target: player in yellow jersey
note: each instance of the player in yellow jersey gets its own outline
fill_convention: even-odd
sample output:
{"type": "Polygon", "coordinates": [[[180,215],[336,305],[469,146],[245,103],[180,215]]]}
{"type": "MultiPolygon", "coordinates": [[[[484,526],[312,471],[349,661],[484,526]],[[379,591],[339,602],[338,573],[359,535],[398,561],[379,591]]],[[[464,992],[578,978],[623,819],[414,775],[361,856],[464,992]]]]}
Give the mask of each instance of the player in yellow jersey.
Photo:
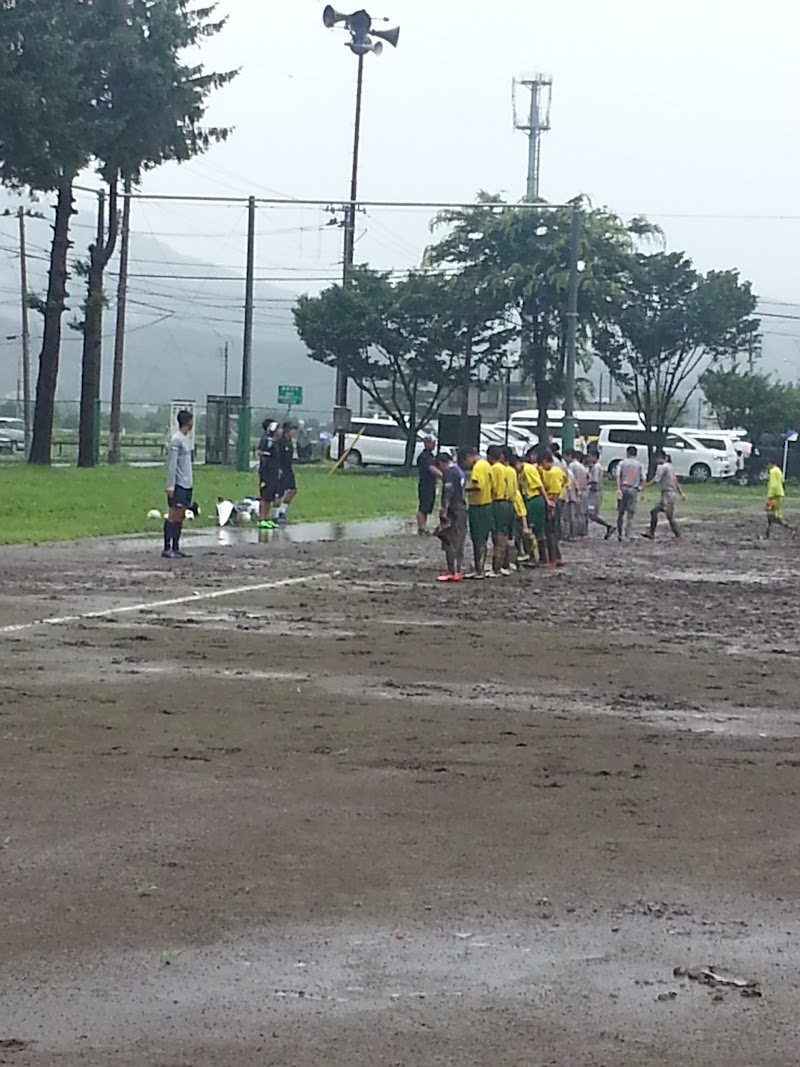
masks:
{"type": "Polygon", "coordinates": [[[535,539],[539,563],[547,563],[547,551],[545,534],[547,507],[547,499],[539,467],[534,461],[536,457],[535,449],[528,452],[528,460],[517,457],[515,462],[521,494],[525,504],[528,529],[526,551],[532,561],[533,554],[533,540],[535,539]]]}
{"type": "Polygon", "coordinates": [[[562,557],[560,547],[560,503],[563,492],[568,482],[568,474],[555,464],[553,454],[547,450],[540,458],[539,467],[542,481],[547,499],[545,534],[548,558],[548,567],[552,568],[565,566],[565,562],[562,557]]]}
{"type": "Polygon", "coordinates": [[[466,473],[465,491],[468,504],[468,523],[473,546],[474,564],[474,571],[463,577],[478,580],[485,578],[485,567],[488,541],[494,530],[494,522],[492,500],[492,477],[490,464],[481,457],[476,449],[472,448],[466,451],[464,458],[464,466],[466,473]]]}
{"type": "Polygon", "coordinates": [[[783,505],[785,497],[785,490],[783,474],[781,469],[777,464],[770,460],[767,464],[768,479],[767,484],[767,494],[766,509],[767,519],[766,538],[769,539],[773,525],[778,525],[790,531],[793,536],[797,536],[797,528],[790,525],[783,517],[783,505]]]}
{"type": "Polygon", "coordinates": [[[503,461],[503,449],[498,444],[488,447],[487,458],[491,471],[494,528],[493,537],[493,556],[490,576],[494,578],[507,576],[511,573],[506,563],[509,541],[513,539],[514,517],[513,496],[507,476],[508,467],[503,461]]]}
{"type": "Polygon", "coordinates": [[[510,574],[513,569],[517,569],[520,563],[531,558],[525,542],[529,544],[530,538],[527,521],[527,515],[525,506],[522,496],[516,467],[517,459],[509,445],[504,445],[503,450],[503,461],[505,468],[506,490],[513,507],[512,535],[508,542],[503,566],[510,574]]]}

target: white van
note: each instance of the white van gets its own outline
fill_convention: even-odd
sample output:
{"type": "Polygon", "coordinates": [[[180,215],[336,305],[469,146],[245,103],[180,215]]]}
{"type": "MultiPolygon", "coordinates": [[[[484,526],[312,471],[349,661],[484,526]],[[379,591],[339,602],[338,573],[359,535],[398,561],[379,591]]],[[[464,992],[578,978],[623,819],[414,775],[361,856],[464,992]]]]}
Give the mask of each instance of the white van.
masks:
{"type": "MultiPolygon", "coordinates": [[[[345,436],[345,450],[351,449],[344,465],[348,468],[375,466],[385,467],[394,466],[403,466],[405,461],[406,433],[393,419],[368,417],[352,417],[349,431],[345,436]]],[[[339,435],[334,435],[330,448],[331,459],[339,461],[339,435]]],[[[419,433],[414,455],[415,462],[423,448],[423,434],[419,433]]]]}
{"type": "Polygon", "coordinates": [[[714,452],[718,452],[726,457],[731,467],[731,476],[735,476],[743,468],[744,460],[742,449],[734,432],[730,431],[684,427],[677,427],[674,431],[688,435],[702,447],[714,452]]]}
{"type": "MultiPolygon", "coordinates": [[[[729,478],[735,474],[735,455],[733,461],[726,453],[706,448],[692,436],[682,431],[673,429],[666,435],[665,450],[670,455],[676,474],[681,477],[691,477],[699,481],[729,478]]],[[[625,458],[628,447],[633,446],[639,448],[639,458],[646,463],[649,445],[654,444],[654,434],[650,431],[623,426],[603,426],[599,435],[598,444],[602,465],[609,475],[614,477],[619,463],[625,458]]]]}

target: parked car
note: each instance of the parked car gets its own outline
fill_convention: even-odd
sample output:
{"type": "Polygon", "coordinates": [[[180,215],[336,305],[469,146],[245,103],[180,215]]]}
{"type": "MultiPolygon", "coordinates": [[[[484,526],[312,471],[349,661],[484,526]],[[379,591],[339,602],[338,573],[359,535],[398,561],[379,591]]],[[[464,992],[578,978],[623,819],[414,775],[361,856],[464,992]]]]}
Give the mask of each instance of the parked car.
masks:
{"type": "MultiPolygon", "coordinates": [[[[677,430],[672,430],[666,435],[665,448],[671,458],[676,474],[683,477],[691,477],[699,481],[706,481],[712,478],[731,478],[735,473],[735,462],[725,453],[704,448],[694,437],[677,430]]],[[[629,426],[603,426],[598,439],[598,446],[603,467],[611,477],[615,476],[617,466],[625,457],[628,446],[636,446],[645,460],[648,448],[655,444],[655,435],[650,431],[633,428],[629,426]]]]}
{"type": "Polygon", "coordinates": [[[741,447],[741,443],[732,431],[701,429],[686,427],[675,427],[672,432],[685,434],[693,439],[705,449],[725,456],[732,469],[730,477],[735,477],[744,467],[744,459],[741,447]]]}
{"type": "Polygon", "coordinates": [[[494,434],[499,435],[499,443],[505,443],[507,433],[509,445],[517,452],[522,454],[538,442],[537,435],[525,427],[516,425],[510,422],[506,431],[506,423],[499,423],[482,427],[483,432],[490,431],[494,434]]]}
{"type": "Polygon", "coordinates": [[[0,416],[0,439],[6,442],[12,442],[12,451],[24,452],[25,448],[25,437],[23,420],[14,417],[0,416]]]}
{"type": "MultiPolygon", "coordinates": [[[[375,466],[386,467],[401,466],[405,463],[406,440],[406,432],[393,420],[385,418],[363,417],[353,417],[351,421],[349,430],[345,437],[345,451],[350,450],[344,464],[348,468],[375,466]]],[[[331,442],[330,457],[336,462],[340,457],[338,435],[334,435],[331,442]]],[[[422,451],[424,433],[419,432],[414,454],[414,462],[422,451]]]]}

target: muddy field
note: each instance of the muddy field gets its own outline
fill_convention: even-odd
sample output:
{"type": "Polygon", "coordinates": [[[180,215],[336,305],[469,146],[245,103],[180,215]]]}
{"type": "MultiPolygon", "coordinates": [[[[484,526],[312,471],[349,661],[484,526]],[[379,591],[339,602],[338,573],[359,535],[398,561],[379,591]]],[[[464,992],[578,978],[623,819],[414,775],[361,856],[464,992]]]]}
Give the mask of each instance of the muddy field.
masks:
{"type": "Polygon", "coordinates": [[[796,1065],[800,1056],[800,673],[796,625],[800,572],[800,543],[759,541],[757,523],[716,519],[687,525],[685,543],[569,545],[564,573],[527,573],[503,581],[437,587],[437,544],[406,536],[375,542],[197,545],[192,560],[170,565],[142,542],[2,550],[0,558],[0,1062],[17,1067],[168,1067],[494,1065],[632,1067],[636,1065],[796,1065]]]}

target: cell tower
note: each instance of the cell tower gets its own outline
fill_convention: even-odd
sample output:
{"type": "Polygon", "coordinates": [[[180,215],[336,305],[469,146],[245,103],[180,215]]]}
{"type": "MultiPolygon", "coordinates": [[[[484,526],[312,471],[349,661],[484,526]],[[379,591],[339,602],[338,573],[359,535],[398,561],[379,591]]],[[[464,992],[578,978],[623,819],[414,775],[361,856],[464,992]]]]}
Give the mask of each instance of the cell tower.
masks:
{"type": "Polygon", "coordinates": [[[550,117],[552,90],[552,76],[543,74],[536,74],[531,76],[514,79],[512,85],[512,97],[515,129],[527,132],[529,140],[529,149],[527,183],[527,198],[535,198],[539,196],[541,153],[541,134],[551,129],[550,117]],[[527,115],[523,114],[518,102],[518,91],[520,87],[528,89],[530,93],[530,107],[527,115]]]}

